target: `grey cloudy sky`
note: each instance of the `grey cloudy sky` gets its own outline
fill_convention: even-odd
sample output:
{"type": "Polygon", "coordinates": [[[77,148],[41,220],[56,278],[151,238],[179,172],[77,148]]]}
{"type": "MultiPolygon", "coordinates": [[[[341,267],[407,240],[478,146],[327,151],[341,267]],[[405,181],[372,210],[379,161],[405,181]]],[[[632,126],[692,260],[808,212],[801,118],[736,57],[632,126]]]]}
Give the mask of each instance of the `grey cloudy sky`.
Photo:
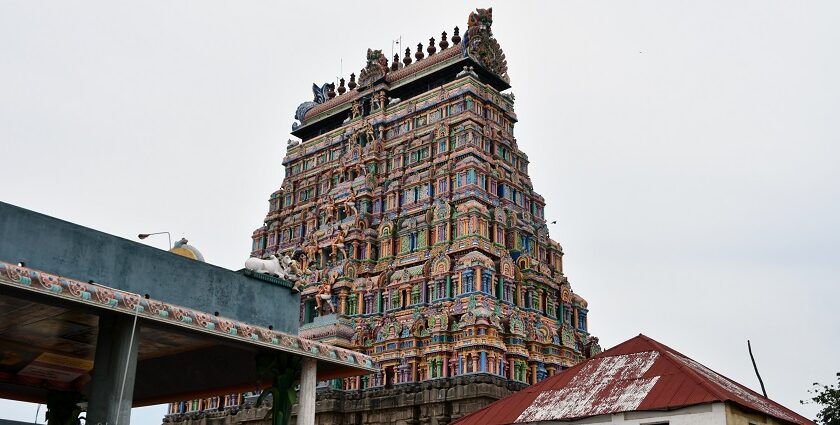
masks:
{"type": "MultiPolygon", "coordinates": [[[[471,8],[494,6],[494,33],[507,54],[519,121],[515,129],[520,148],[529,155],[534,186],[546,199],[552,237],[564,245],[566,270],[574,289],[590,301],[590,329],[607,348],[642,332],[757,390],[745,345],[750,337],[770,397],[812,418],[816,408],[798,404],[813,381],[829,382],[840,369],[839,263],[840,160],[840,55],[840,2],[732,1],[379,2],[157,1],[0,1],[0,200],[128,238],[138,233],[167,230],[199,247],[209,262],[238,270],[250,251],[250,235],[266,214],[268,195],[279,187],[283,175],[281,162],[296,105],[311,98],[310,85],[337,78],[343,60],[344,75],[362,68],[368,46],[390,52],[393,37],[411,46],[464,24],[471,8]]],[[[0,417],[32,421],[37,407],[0,400],[0,417]]],[[[138,410],[133,423],[159,424],[162,406],[138,410]]],[[[147,242],[164,248],[165,238],[147,242]]]]}

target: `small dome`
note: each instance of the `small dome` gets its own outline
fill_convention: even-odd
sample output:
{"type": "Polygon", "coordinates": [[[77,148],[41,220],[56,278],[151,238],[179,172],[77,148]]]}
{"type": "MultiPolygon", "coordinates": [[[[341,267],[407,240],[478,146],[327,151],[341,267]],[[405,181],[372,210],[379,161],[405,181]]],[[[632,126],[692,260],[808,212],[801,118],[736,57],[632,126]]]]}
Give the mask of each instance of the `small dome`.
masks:
{"type": "Polygon", "coordinates": [[[188,244],[188,240],[184,238],[176,242],[173,247],[169,252],[188,258],[199,261],[205,262],[204,258],[198,249],[188,244]]]}

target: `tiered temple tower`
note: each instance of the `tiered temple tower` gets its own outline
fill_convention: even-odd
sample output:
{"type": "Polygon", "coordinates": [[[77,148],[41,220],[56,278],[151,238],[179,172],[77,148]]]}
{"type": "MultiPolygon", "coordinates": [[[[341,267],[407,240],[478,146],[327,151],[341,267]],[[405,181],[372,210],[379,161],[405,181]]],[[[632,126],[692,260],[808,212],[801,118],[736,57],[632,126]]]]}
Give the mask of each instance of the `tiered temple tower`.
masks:
{"type": "Polygon", "coordinates": [[[366,66],[346,83],[313,85],[314,99],[299,106],[292,134],[301,141],[289,141],[283,164],[287,172],[280,188],[271,195],[265,223],[254,232],[252,257],[287,256],[296,259],[301,270],[301,335],[373,355],[382,367],[379,374],[324,383],[318,410],[318,423],[446,423],[528,384],[535,383],[601,351],[587,328],[587,301],[574,293],[563,271],[563,248],[548,236],[542,196],[535,192],[528,174],[528,158],[518,147],[512,130],[517,121],[504,53],[491,33],[492,9],[480,9],[470,15],[462,38],[457,27],[449,40],[445,31],[437,44],[433,38],[389,62],[380,50],[368,50],[366,66]],[[443,389],[443,396],[425,389],[443,389]]]}

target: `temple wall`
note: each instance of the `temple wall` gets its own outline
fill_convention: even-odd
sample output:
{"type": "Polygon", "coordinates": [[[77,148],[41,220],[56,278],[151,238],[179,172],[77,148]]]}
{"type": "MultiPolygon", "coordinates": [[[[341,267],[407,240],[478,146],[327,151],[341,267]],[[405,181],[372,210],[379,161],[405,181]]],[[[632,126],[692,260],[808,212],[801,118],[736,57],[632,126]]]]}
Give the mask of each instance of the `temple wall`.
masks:
{"type": "MultiPolygon", "coordinates": [[[[524,385],[490,375],[473,375],[454,378],[399,385],[388,389],[369,390],[361,392],[324,389],[319,390],[316,406],[316,425],[444,425],[483,407],[524,387],[524,385]]],[[[222,412],[201,412],[168,416],[163,423],[181,425],[270,425],[269,409],[244,406],[242,410],[222,412]]],[[[296,424],[296,405],[289,425],[296,424]]]]}

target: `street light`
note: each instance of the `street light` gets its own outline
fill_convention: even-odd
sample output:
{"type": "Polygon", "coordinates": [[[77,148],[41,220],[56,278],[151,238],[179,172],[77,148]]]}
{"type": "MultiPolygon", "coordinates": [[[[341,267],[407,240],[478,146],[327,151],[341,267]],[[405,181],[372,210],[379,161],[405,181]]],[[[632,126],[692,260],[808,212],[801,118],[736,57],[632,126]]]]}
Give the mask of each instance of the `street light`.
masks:
{"type": "Polygon", "coordinates": [[[155,232],[157,233],[140,234],[139,233],[138,238],[142,240],[148,238],[149,236],[156,235],[165,234],[168,236],[169,242],[169,247],[171,251],[172,247],[171,236],[169,232],[155,232]]]}

